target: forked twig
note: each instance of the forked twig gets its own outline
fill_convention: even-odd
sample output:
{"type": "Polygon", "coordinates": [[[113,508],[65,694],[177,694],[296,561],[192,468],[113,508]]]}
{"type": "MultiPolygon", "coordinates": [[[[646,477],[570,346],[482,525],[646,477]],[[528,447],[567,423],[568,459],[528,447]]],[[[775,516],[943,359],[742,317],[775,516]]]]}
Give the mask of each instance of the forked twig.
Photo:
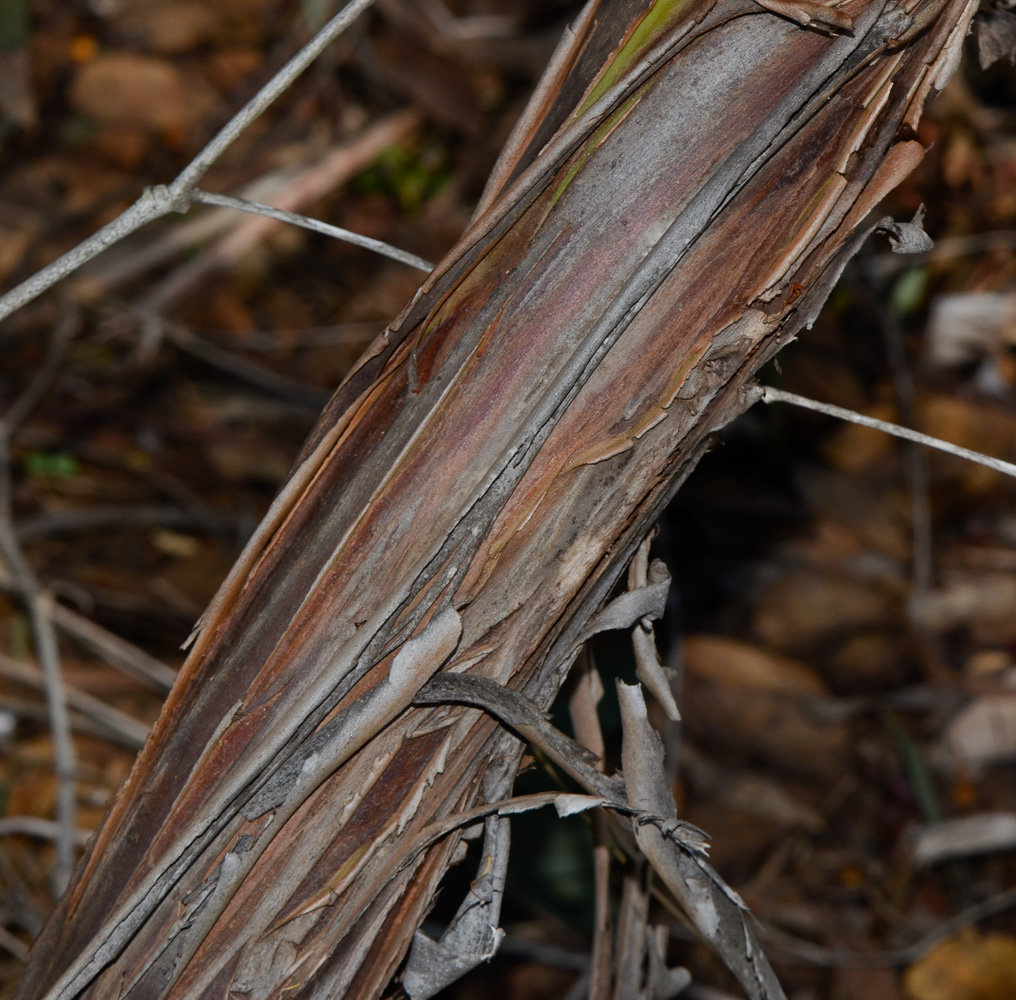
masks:
{"type": "Polygon", "coordinates": [[[139,199],[119,216],[70,251],[48,265],[0,298],[0,321],[115,243],[148,223],[173,212],[186,212],[196,199],[196,186],[200,179],[240,134],[269,107],[274,100],[363,12],[373,4],[375,0],[352,0],[349,4],[333,18],[295,55],[269,81],[220,131],[170,184],[146,188],[139,199]]]}
{"type": "MultiPolygon", "coordinates": [[[[213,224],[226,228],[197,258],[180,263],[148,290],[136,304],[141,311],[161,314],[193,293],[197,285],[246,256],[250,249],[282,225],[294,224],[315,228],[325,225],[297,213],[327,197],[373,163],[382,151],[403,141],[419,125],[419,116],[411,110],[399,110],[379,120],[300,168],[283,172],[283,178],[267,175],[226,199],[227,208],[222,207],[218,195],[195,191],[195,199],[212,200],[211,210],[177,232],[164,233],[144,257],[147,267],[161,256],[176,255],[183,246],[205,241],[213,224]],[[259,205],[268,205],[268,215],[256,210],[259,205]],[[235,208],[245,210],[238,218],[235,208]],[[237,195],[240,201],[229,200],[237,195]]],[[[159,340],[157,328],[150,337],[147,331],[139,346],[139,360],[152,359],[159,340]]],[[[138,273],[136,268],[124,264],[125,248],[107,265],[108,272],[138,273]]],[[[109,277],[103,282],[90,281],[92,296],[113,283],[109,277]]],[[[368,242],[368,249],[377,249],[388,245],[368,242]]],[[[344,234],[348,231],[325,229],[329,235],[344,234]]],[[[412,255],[407,255],[413,264],[420,261],[412,255]]]]}

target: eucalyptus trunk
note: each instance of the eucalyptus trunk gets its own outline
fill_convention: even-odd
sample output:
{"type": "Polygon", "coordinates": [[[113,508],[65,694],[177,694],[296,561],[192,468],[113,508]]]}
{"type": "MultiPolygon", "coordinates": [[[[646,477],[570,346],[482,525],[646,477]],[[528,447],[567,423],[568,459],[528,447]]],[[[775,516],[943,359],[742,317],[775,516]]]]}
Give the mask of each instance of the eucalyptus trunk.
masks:
{"type": "MultiPolygon", "coordinates": [[[[434,840],[435,825],[479,803],[509,796],[524,744],[486,710],[461,704],[412,705],[421,688],[438,670],[484,678],[549,707],[612,590],[659,515],[720,429],[761,397],[754,373],[813,320],[848,258],[873,228],[872,209],[924,154],[914,132],[925,101],[951,73],[975,8],[974,0],[853,0],[832,7],[808,0],[592,0],[569,31],[500,160],[470,227],[396,320],[369,348],[327,407],[269,514],[198,626],[189,657],[149,740],[34,949],[19,998],[376,997],[392,982],[461,842],[458,829],[434,840]]],[[[882,220],[895,241],[921,238],[882,220]]],[[[505,833],[495,859],[503,876],[505,833]]]]}

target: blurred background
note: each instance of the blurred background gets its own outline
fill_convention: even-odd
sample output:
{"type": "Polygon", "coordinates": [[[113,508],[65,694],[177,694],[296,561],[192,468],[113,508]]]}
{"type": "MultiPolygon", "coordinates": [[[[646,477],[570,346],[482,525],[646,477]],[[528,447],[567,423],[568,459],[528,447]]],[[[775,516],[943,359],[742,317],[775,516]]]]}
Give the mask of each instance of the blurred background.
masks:
{"type": "MultiPolygon", "coordinates": [[[[726,430],[664,517],[655,548],[676,578],[663,636],[685,722],[666,731],[682,814],[712,835],[714,863],[761,919],[766,947],[792,1000],[1010,1000],[1016,981],[1016,484],[995,472],[818,415],[777,405],[756,408],[726,430]]],[[[261,517],[321,407],[365,346],[401,310],[423,273],[332,239],[231,211],[199,207],[139,232],[0,325],[0,414],[34,382],[38,402],[12,436],[2,476],[9,524],[33,573],[53,596],[79,773],[76,792],[81,840],[99,823],[159,707],[188,632],[261,517]]],[[[216,131],[339,6],[323,0],[4,0],[0,5],[0,291],[11,288],[132,204],[145,185],[169,182],[216,131]]],[[[290,208],[438,261],[464,228],[496,156],[576,5],[568,0],[380,0],[227,152],[202,186],[290,208]]],[[[769,384],[899,422],[1012,462],[1016,460],[1016,70],[1005,60],[982,72],[971,40],[964,69],[928,109],[918,137],[931,148],[920,170],[895,193],[887,211],[908,220],[923,202],[936,250],[920,258],[893,257],[877,238],[849,269],[818,323],[762,374],[769,384]]],[[[29,944],[53,904],[54,750],[28,621],[10,566],[0,568],[0,998],[12,995],[29,944]]],[[[502,954],[449,991],[453,997],[565,997],[581,977],[593,910],[587,821],[539,816],[517,820],[502,954]]],[[[670,961],[689,965],[700,998],[738,992],[725,972],[660,900],[659,919],[676,928],[670,961]]],[[[606,638],[593,651],[605,679],[633,674],[623,641],[606,638]]],[[[454,909],[472,874],[462,868],[438,905],[454,909]]],[[[550,786],[555,778],[535,768],[520,779],[521,791],[550,786]]],[[[610,696],[602,708],[608,736],[619,732],[610,696]]]]}

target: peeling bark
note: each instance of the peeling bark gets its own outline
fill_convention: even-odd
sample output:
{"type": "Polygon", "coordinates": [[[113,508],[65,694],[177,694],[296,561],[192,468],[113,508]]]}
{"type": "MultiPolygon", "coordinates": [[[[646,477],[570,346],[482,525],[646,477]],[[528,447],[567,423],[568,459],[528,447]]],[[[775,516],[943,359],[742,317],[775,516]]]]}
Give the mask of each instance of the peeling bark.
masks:
{"type": "Polygon", "coordinates": [[[838,4],[737,0],[592,0],[569,34],[501,159],[471,227],[394,323],[375,341],[328,405],[274,506],[200,624],[192,649],[158,724],[32,954],[18,997],[37,998],[375,997],[395,975],[459,841],[457,832],[419,853],[417,835],[511,780],[522,746],[480,708],[462,706],[405,707],[438,669],[487,678],[549,706],[600,608],[656,518],[707,448],[712,435],[758,398],[752,374],[814,318],[850,255],[873,228],[872,210],[924,154],[914,131],[925,101],[949,77],[975,7],[973,0],[851,1],[838,4]]]}

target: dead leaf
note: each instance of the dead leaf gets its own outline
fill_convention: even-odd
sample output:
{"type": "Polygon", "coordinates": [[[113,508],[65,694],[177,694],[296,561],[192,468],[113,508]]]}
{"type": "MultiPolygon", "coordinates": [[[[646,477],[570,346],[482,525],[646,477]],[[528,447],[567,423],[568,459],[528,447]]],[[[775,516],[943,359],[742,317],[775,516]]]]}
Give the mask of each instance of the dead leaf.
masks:
{"type": "Polygon", "coordinates": [[[865,589],[885,590],[890,594],[901,594],[906,590],[912,547],[912,540],[909,524],[911,509],[909,496],[881,478],[881,482],[853,473],[810,468],[802,471],[799,482],[808,504],[816,513],[814,534],[787,544],[786,549],[790,556],[785,563],[788,568],[804,569],[803,563],[820,575],[829,575],[833,569],[848,582],[865,589]],[[840,534],[842,549],[832,563],[811,539],[831,534],[840,534]],[[854,536],[853,551],[849,547],[848,530],[854,536]]]}
{"type": "Polygon", "coordinates": [[[254,19],[263,18],[278,14],[281,6],[280,0],[218,0],[217,6],[223,13],[236,18],[244,17],[254,19]]]}
{"type": "Polygon", "coordinates": [[[1016,845],[1016,812],[988,812],[948,819],[921,827],[912,839],[911,855],[915,866],[927,867],[948,859],[1014,849],[1016,845]]]}
{"type": "Polygon", "coordinates": [[[778,782],[757,773],[745,772],[736,774],[728,786],[720,790],[721,804],[751,816],[761,818],[783,829],[797,827],[816,833],[825,827],[825,822],[820,813],[794,796],[788,789],[787,783],[778,782]]]}
{"type": "Polygon", "coordinates": [[[1016,995],[1016,937],[1000,934],[981,935],[973,930],[942,943],[922,959],[908,968],[904,976],[904,989],[910,1000],[1009,1000],[1016,995]]]}
{"type": "Polygon", "coordinates": [[[929,364],[937,368],[951,368],[976,362],[1001,351],[1016,338],[1016,293],[988,292],[968,292],[938,296],[933,302],[926,335],[926,357],[929,364]]]}
{"type": "Polygon", "coordinates": [[[800,773],[833,775],[842,773],[848,751],[847,729],[843,723],[829,721],[813,711],[812,699],[794,697],[748,687],[735,687],[698,680],[688,677],[682,713],[690,733],[704,742],[720,743],[789,768],[800,773]]]}
{"type": "MultiPolygon", "coordinates": [[[[962,398],[952,395],[939,394],[917,400],[918,426],[924,432],[967,448],[1009,461],[1016,459],[1016,415],[1007,407],[989,400],[962,398]]],[[[939,463],[951,462],[969,482],[997,483],[1000,474],[960,459],[941,456],[939,463]]]]}
{"type": "Polygon", "coordinates": [[[792,570],[775,580],[766,588],[756,605],[752,622],[754,631],[771,646],[787,650],[802,649],[819,640],[897,621],[899,600],[889,587],[878,585],[879,581],[831,574],[812,570],[792,570]]]}
{"type": "Polygon", "coordinates": [[[222,92],[228,94],[240,87],[247,79],[263,65],[264,57],[255,47],[236,46],[231,48],[221,49],[209,54],[205,67],[211,81],[222,92]]]}
{"type": "Polygon", "coordinates": [[[141,126],[154,130],[189,130],[217,106],[218,99],[211,87],[198,75],[192,72],[185,74],[169,60],[139,55],[125,51],[105,54],[80,67],[70,89],[70,101],[78,112],[104,123],[141,126]]]}
{"type": "Polygon", "coordinates": [[[723,637],[700,634],[688,636],[684,646],[685,669],[695,677],[726,686],[748,688],[797,696],[821,697],[828,694],[827,687],[815,671],[799,662],[746,643],[723,637]]]}
{"type": "Polygon", "coordinates": [[[995,695],[978,698],[971,702],[953,718],[947,727],[940,748],[942,760],[975,771],[992,764],[1016,757],[1016,696],[995,695]]]}
{"type": "Polygon", "coordinates": [[[983,11],[976,20],[979,64],[985,70],[999,60],[1008,59],[1012,64],[1016,64],[1016,14],[1003,10],[983,11]]]}
{"type": "Polygon", "coordinates": [[[882,629],[856,632],[848,636],[832,650],[824,664],[824,672],[841,694],[847,691],[858,693],[866,691],[883,690],[903,682],[909,650],[908,636],[897,627],[887,627],[882,629]]]}
{"type": "Polygon", "coordinates": [[[1016,575],[1009,573],[982,573],[953,574],[942,586],[923,595],[913,601],[910,610],[911,617],[924,627],[939,631],[946,631],[961,627],[969,628],[979,644],[1003,644],[1016,638],[1016,623],[1013,619],[1013,609],[1016,605],[1016,575]]]}
{"type": "Polygon", "coordinates": [[[196,0],[164,0],[156,4],[129,4],[113,19],[117,29],[149,51],[167,55],[187,52],[200,45],[211,43],[219,37],[223,26],[221,17],[212,5],[196,0]]]}
{"type": "Polygon", "coordinates": [[[1012,654],[1008,650],[988,648],[975,651],[968,659],[964,665],[964,674],[969,678],[987,677],[998,676],[1009,670],[1015,665],[1012,654]]]}
{"type": "Polygon", "coordinates": [[[108,125],[89,140],[88,146],[106,161],[122,169],[133,171],[140,167],[148,151],[151,138],[149,131],[143,127],[128,125],[108,125]]]}

